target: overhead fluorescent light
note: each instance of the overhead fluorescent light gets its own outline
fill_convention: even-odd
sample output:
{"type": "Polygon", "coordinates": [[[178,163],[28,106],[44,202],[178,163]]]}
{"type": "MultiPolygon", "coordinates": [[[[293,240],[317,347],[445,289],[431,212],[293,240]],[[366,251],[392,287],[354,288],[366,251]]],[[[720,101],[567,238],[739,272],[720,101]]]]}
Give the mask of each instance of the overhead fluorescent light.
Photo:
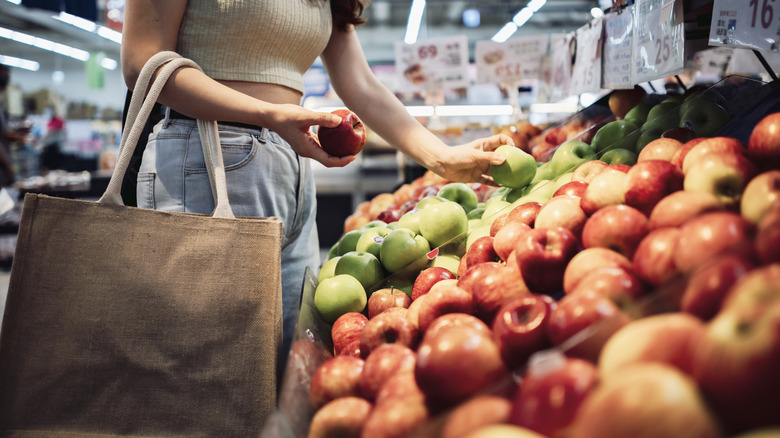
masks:
{"type": "MultiPolygon", "coordinates": [[[[20,43],[25,44],[66,56],[85,62],[89,59],[90,55],[87,51],[76,48],[20,32],[5,28],[0,27],[0,37],[12,40],[20,43]]],[[[111,63],[118,64],[115,60],[108,58],[105,59],[109,66],[111,63]]]]}
{"type": "Polygon", "coordinates": [[[31,71],[38,71],[40,67],[39,63],[31,60],[4,55],[0,55],[0,64],[4,64],[8,66],[20,68],[31,71]]]}
{"type": "Polygon", "coordinates": [[[523,26],[531,17],[533,15],[534,11],[528,7],[525,7],[518,12],[513,18],[513,22],[518,28],[523,26]]]}
{"type": "Polygon", "coordinates": [[[531,0],[527,5],[526,7],[530,9],[534,12],[537,12],[541,7],[545,5],[547,0],[531,0]]]}
{"type": "Polygon", "coordinates": [[[121,44],[122,38],[121,33],[107,27],[95,23],[89,20],[65,12],[61,12],[52,18],[81,29],[88,32],[97,34],[97,35],[120,44],[121,44]]]}
{"type": "Polygon", "coordinates": [[[94,32],[97,28],[97,24],[89,20],[70,14],[66,12],[60,12],[59,15],[52,16],[54,19],[84,30],[88,32],[94,32]]]}
{"type": "Polygon", "coordinates": [[[510,22],[506,24],[491,38],[493,41],[501,43],[506,41],[510,37],[517,31],[518,27],[514,22],[510,22]]]}
{"type": "Polygon", "coordinates": [[[590,12],[592,17],[594,18],[598,18],[603,16],[604,15],[603,11],[599,8],[597,7],[593,7],[590,12]]]}
{"type": "Polygon", "coordinates": [[[407,44],[414,44],[417,40],[422,19],[423,14],[426,6],[426,0],[413,0],[410,10],[404,42],[407,44]]]}

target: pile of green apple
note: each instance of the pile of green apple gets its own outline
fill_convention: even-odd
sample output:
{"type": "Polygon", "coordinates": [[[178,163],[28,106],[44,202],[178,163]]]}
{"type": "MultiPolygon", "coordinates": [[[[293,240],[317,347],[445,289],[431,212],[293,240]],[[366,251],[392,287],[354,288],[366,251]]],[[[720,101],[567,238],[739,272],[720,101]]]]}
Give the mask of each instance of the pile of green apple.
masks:
{"type": "Polygon", "coordinates": [[[755,126],[747,146],[730,137],[701,137],[684,142],[667,137],[649,142],[632,165],[599,161],[591,145],[571,142],[560,146],[546,166],[514,160],[507,151],[508,172],[494,172],[494,180],[507,184],[482,203],[472,187],[452,182],[439,187],[392,223],[375,222],[342,237],[322,269],[314,305],[331,325],[332,353],[313,373],[308,392],[315,410],[308,436],[327,436],[337,430],[345,436],[368,437],[438,436],[537,437],[734,437],[763,429],[776,434],[780,428],[780,255],[780,115],[772,113],[755,126]]]}

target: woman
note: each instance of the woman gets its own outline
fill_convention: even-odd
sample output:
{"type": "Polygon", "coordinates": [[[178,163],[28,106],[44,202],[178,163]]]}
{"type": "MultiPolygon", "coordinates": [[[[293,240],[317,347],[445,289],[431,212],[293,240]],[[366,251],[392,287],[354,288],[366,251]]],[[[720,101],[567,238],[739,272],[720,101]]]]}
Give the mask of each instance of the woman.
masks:
{"type": "Polygon", "coordinates": [[[320,259],[315,219],[316,199],[308,161],[301,158],[311,158],[328,167],[343,167],[356,158],[328,156],[309,129],[314,125],[337,126],[339,116],[306,110],[300,106],[303,90],[302,75],[320,55],[336,93],[369,127],[416,162],[449,180],[490,183],[489,164],[500,164],[504,159],[491,151],[512,141],[503,134],[456,147],[446,145],[409,115],[399,100],[372,75],[353,26],[362,24],[363,0],[269,0],[265,1],[213,0],[130,0],[126,3],[121,63],[127,85],[131,90],[143,65],[155,52],[174,51],[197,62],[204,72],[189,68],[177,70],[164,88],[159,101],[171,109],[170,114],[156,126],[145,151],[138,178],[138,207],[209,214],[214,205],[203,165],[195,119],[218,120],[227,173],[230,202],[237,216],[277,216],[283,221],[284,234],[282,260],[285,356],[288,351],[297,315],[303,278],[306,266],[316,272],[320,259]]]}

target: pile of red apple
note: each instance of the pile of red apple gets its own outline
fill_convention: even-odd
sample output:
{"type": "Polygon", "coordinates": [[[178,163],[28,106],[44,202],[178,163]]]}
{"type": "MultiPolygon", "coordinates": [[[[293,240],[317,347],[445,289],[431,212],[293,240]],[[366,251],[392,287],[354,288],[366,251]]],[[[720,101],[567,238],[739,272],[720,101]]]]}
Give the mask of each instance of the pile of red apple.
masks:
{"type": "MultiPolygon", "coordinates": [[[[780,431],[780,113],[770,114],[755,127],[747,145],[728,137],[701,137],[685,142],[667,137],[648,142],[632,166],[586,159],[555,192],[536,201],[517,200],[491,215],[483,210],[480,224],[470,229],[467,247],[455,268],[429,264],[416,275],[409,295],[390,288],[370,293],[365,310],[342,314],[332,325],[333,356],[316,369],[309,388],[310,401],[316,409],[308,436],[403,437],[409,436],[474,437],[725,437],[763,429],[780,431]]],[[[421,183],[415,187],[417,201],[435,194],[446,182],[438,181],[427,186],[421,183]]]]}

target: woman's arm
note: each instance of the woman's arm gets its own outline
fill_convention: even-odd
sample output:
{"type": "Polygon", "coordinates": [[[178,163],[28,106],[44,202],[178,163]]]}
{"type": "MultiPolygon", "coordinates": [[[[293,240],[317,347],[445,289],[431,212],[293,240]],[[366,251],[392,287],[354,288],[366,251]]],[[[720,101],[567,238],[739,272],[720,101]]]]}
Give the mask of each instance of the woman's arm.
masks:
{"type": "Polygon", "coordinates": [[[345,32],[334,30],[322,58],[333,87],[346,106],[356,113],[368,126],[391,144],[418,163],[444,177],[454,181],[472,181],[492,183],[492,179],[483,177],[489,173],[489,165],[503,163],[503,158],[491,152],[501,144],[513,144],[507,135],[498,135],[451,148],[409,115],[402,103],[375,77],[366,60],[354,27],[345,32]]]}
{"type": "MultiPolygon", "coordinates": [[[[340,121],[340,117],[325,113],[308,111],[295,104],[273,104],[240,92],[218,82],[196,69],[183,67],[172,75],[163,89],[159,99],[161,103],[194,118],[208,120],[226,120],[264,126],[278,133],[302,156],[313,158],[329,167],[345,166],[356,157],[332,157],[322,150],[309,129],[311,125],[336,126],[340,121]]],[[[133,89],[141,69],[150,57],[161,51],[175,51],[179,28],[186,6],[186,0],[128,0],[125,7],[125,18],[121,54],[123,75],[129,88],[133,89]]]]}

